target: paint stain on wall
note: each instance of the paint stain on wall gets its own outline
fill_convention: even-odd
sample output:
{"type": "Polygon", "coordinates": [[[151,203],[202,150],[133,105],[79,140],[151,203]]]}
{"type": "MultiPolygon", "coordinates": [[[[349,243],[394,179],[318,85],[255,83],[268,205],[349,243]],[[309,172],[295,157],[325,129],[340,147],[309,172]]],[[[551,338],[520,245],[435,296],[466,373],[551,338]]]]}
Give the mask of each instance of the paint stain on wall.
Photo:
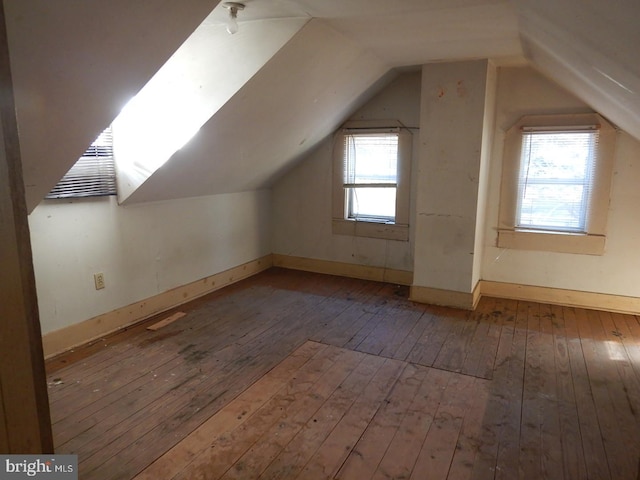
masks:
{"type": "Polygon", "coordinates": [[[463,98],[467,96],[468,92],[464,84],[465,83],[461,80],[457,82],[457,93],[458,97],[463,98]]]}

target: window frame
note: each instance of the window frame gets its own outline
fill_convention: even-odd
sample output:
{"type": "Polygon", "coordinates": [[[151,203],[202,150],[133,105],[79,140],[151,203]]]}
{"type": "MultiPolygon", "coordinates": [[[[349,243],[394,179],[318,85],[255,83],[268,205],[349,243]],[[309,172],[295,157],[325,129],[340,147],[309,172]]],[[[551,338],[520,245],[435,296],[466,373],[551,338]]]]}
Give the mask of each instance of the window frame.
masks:
{"type": "Polygon", "coordinates": [[[580,254],[600,255],[604,253],[606,238],[606,229],[615,147],[616,129],[601,116],[595,113],[588,114],[544,115],[530,115],[522,117],[506,132],[504,145],[498,228],[497,247],[506,248],[580,254]],[[586,222],[585,232],[520,228],[516,226],[518,196],[518,185],[522,152],[523,129],[541,127],[548,131],[557,128],[558,131],[565,131],[573,127],[584,128],[595,125],[599,132],[591,195],[586,222]]]}
{"type": "Polygon", "coordinates": [[[380,121],[352,121],[345,123],[335,135],[333,157],[332,230],[334,234],[358,236],[403,241],[409,241],[410,176],[411,164],[412,133],[398,121],[382,120],[380,121]],[[344,170],[344,164],[346,160],[344,147],[346,135],[353,135],[359,133],[364,134],[387,133],[394,133],[398,135],[398,163],[397,168],[395,221],[391,222],[374,218],[348,218],[348,203],[347,198],[349,187],[345,187],[344,170]]]}

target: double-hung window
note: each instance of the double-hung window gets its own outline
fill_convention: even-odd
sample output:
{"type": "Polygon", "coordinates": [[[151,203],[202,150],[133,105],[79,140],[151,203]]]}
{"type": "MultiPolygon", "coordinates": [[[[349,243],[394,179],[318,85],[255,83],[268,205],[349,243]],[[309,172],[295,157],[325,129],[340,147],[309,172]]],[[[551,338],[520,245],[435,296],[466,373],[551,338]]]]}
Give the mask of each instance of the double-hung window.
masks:
{"type": "Polygon", "coordinates": [[[360,123],[348,125],[337,134],[334,157],[333,232],[339,234],[347,234],[397,240],[408,240],[409,197],[411,144],[411,134],[397,123],[387,121],[387,126],[383,127],[360,123]]]}
{"type": "Polygon", "coordinates": [[[597,156],[597,147],[599,130],[596,125],[570,128],[544,127],[523,127],[520,165],[518,184],[517,227],[523,229],[586,233],[588,216],[597,156]]]}
{"type": "Polygon", "coordinates": [[[89,147],[46,197],[47,199],[70,198],[116,195],[116,178],[113,148],[113,137],[111,127],[107,127],[89,147]]]}
{"type": "Polygon", "coordinates": [[[504,247],[556,251],[570,253],[602,254],[604,250],[605,231],[611,176],[611,165],[615,131],[606,121],[595,114],[560,116],[534,116],[524,117],[507,132],[503,168],[498,245],[504,247]]]}
{"type": "Polygon", "coordinates": [[[398,169],[398,132],[392,133],[348,133],[344,135],[344,185],[346,196],[346,218],[356,220],[388,223],[395,224],[398,169]]]}

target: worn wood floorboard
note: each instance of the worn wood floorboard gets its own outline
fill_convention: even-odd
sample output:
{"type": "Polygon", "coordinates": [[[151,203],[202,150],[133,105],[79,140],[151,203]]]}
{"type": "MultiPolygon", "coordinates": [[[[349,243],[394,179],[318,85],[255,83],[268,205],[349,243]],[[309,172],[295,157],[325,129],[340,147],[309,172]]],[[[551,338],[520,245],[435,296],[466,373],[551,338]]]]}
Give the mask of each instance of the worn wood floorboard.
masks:
{"type": "MultiPolygon", "coordinates": [[[[204,338],[197,347],[195,343],[179,342],[161,342],[167,347],[159,352],[154,347],[156,343],[149,347],[147,340],[155,337],[151,335],[142,343],[143,347],[139,349],[137,359],[128,358],[121,363],[117,372],[122,377],[113,379],[111,375],[105,377],[105,384],[92,392],[87,391],[95,386],[93,382],[80,389],[81,399],[76,402],[70,402],[60,410],[67,411],[74,405],[80,407],[91,401],[87,408],[76,408],[64,420],[67,431],[58,430],[58,438],[62,441],[67,439],[71,429],[73,439],[71,445],[61,444],[72,451],[91,440],[91,433],[98,433],[90,427],[96,424],[101,424],[100,433],[103,436],[105,431],[109,426],[118,425],[124,430],[128,429],[127,422],[121,423],[135,413],[141,411],[141,416],[146,416],[146,409],[153,408],[156,398],[162,403],[168,403],[166,395],[175,396],[181,391],[186,391],[206,380],[207,376],[202,374],[203,369],[211,368],[213,373],[227,362],[235,359],[234,366],[243,352],[237,343],[230,343],[221,340],[221,336],[211,335],[204,338]],[[148,358],[145,354],[147,347],[153,351],[148,358]],[[135,391],[144,391],[144,395],[136,395],[135,391]],[[134,363],[140,368],[131,368],[134,363]]],[[[236,321],[237,328],[233,335],[238,335],[245,330],[252,335],[260,328],[248,328],[246,324],[236,321]]],[[[285,308],[286,304],[270,297],[279,308],[285,308]]],[[[190,333],[198,335],[201,333],[197,328],[190,333]]],[[[54,423],[54,428],[60,423],[54,423]]]]}
{"type": "Polygon", "coordinates": [[[180,307],[187,315],[155,332],[145,329],[172,312],[142,322],[47,362],[50,402],[57,453],[78,453],[81,479],[285,479],[348,478],[359,479],[637,479],[640,445],[640,323],[635,316],[484,297],[474,313],[408,302],[406,287],[274,268],[180,307]]]}
{"type": "MultiPolygon", "coordinates": [[[[160,426],[144,425],[145,432],[137,433],[129,429],[126,434],[126,441],[122,442],[124,436],[118,438],[116,449],[120,451],[104,466],[92,463],[90,458],[84,468],[105,469],[118,472],[112,478],[116,478],[140,467],[142,463],[141,452],[148,454],[152,459],[152,453],[159,448],[169,448],[176,442],[167,433],[179,427],[188,431],[196,427],[228,401],[261,376],[306,339],[307,324],[317,324],[317,316],[323,317],[323,308],[331,306],[326,297],[306,295],[294,301],[295,309],[289,305],[277,315],[269,316],[270,322],[264,323],[248,336],[244,336],[227,348],[227,353],[220,363],[226,366],[220,379],[214,372],[204,378],[216,382],[212,385],[209,381],[198,386],[196,396],[188,391],[182,396],[188,400],[187,409],[170,410],[171,416],[160,426]],[[224,388],[224,396],[215,395],[211,392],[220,391],[224,388]],[[147,451],[148,445],[152,445],[151,450],[147,451]]],[[[207,350],[198,346],[198,359],[207,350]]],[[[158,402],[162,402],[164,398],[158,398],[158,402]]],[[[200,366],[204,372],[207,368],[200,366]]],[[[97,460],[99,455],[93,455],[97,460]]]]}
{"type": "Polygon", "coordinates": [[[632,399],[633,391],[629,389],[619,371],[619,363],[626,361],[621,349],[617,349],[614,340],[615,336],[607,335],[604,331],[599,312],[595,311],[586,311],[584,321],[579,323],[591,340],[586,355],[587,367],[600,421],[604,436],[605,449],[609,460],[609,470],[613,478],[628,478],[636,473],[639,455],[638,440],[635,433],[638,429],[639,423],[636,417],[637,403],[632,399]],[[626,455],[619,454],[624,448],[626,455]]]}
{"type": "Polygon", "coordinates": [[[556,371],[556,386],[560,427],[560,435],[563,475],[566,480],[575,480],[587,477],[586,467],[583,448],[581,443],[580,428],[575,390],[573,383],[568,341],[568,334],[565,324],[563,308],[559,306],[551,306],[551,315],[552,321],[556,371]]]}
{"type": "Polygon", "coordinates": [[[371,421],[357,432],[359,436],[354,443],[346,443],[342,448],[346,462],[342,465],[338,478],[369,478],[373,476],[395,437],[408,413],[409,409],[428,373],[428,369],[419,366],[408,364],[395,385],[387,400],[381,403],[380,407],[371,421]]]}
{"type": "Polygon", "coordinates": [[[562,307],[568,341],[568,351],[573,385],[576,398],[576,407],[578,414],[580,436],[584,455],[587,478],[610,479],[611,477],[604,445],[604,436],[598,418],[598,410],[595,402],[587,369],[583,344],[589,344],[589,337],[581,338],[577,322],[584,320],[576,318],[576,308],[562,307]]]}

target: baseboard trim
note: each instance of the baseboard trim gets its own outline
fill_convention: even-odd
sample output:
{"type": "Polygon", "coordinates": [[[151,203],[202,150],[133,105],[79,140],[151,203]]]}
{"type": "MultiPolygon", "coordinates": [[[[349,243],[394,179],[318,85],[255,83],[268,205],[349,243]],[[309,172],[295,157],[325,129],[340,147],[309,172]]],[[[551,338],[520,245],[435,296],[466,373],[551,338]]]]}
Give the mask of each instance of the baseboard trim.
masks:
{"type": "Polygon", "coordinates": [[[45,358],[49,358],[151,317],[261,272],[273,266],[272,254],[204,278],[135,303],[95,317],[79,323],[43,335],[42,339],[45,358]]]}
{"type": "Polygon", "coordinates": [[[482,280],[480,288],[482,296],[537,302],[589,309],[602,310],[619,313],[632,314],[640,314],[640,298],[608,294],[563,289],[498,282],[482,280]]]}
{"type": "Polygon", "coordinates": [[[413,272],[401,270],[390,269],[382,267],[368,266],[339,262],[277,254],[273,254],[273,265],[279,267],[297,270],[355,278],[410,286],[413,282],[413,272]]]}
{"type": "Polygon", "coordinates": [[[49,358],[99,338],[254,275],[275,266],[285,268],[410,286],[410,301],[474,310],[482,296],[528,301],[638,315],[640,311],[640,298],[608,294],[481,280],[471,293],[445,290],[413,285],[413,272],[277,254],[272,254],[255,260],[132,304],[47,334],[42,337],[45,358],[49,358]]]}
{"type": "Polygon", "coordinates": [[[474,310],[476,307],[481,297],[480,282],[478,282],[472,292],[470,293],[413,285],[410,290],[410,300],[415,302],[429,304],[465,309],[466,310],[474,310]]]}

